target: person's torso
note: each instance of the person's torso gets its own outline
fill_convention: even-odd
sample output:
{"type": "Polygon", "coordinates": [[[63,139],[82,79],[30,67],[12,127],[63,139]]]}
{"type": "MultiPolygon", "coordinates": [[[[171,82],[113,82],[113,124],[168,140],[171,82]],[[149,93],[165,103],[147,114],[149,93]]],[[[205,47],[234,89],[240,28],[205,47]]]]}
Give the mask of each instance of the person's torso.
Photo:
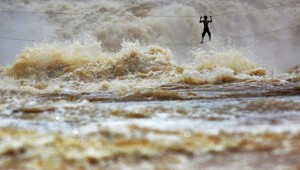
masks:
{"type": "Polygon", "coordinates": [[[209,22],[204,20],[203,22],[204,26],[204,28],[208,28],[208,26],[209,22]]]}

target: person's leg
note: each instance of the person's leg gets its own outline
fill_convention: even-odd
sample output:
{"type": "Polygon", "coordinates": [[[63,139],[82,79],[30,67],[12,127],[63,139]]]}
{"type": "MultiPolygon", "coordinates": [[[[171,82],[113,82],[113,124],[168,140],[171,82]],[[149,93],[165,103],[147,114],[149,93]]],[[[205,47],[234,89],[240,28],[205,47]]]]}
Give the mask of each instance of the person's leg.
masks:
{"type": "Polygon", "coordinates": [[[203,39],[204,39],[206,33],[205,30],[204,30],[202,34],[202,39],[201,43],[203,43],[203,39]]]}
{"type": "Polygon", "coordinates": [[[211,41],[211,34],[209,30],[208,29],[209,41],[211,41]]]}

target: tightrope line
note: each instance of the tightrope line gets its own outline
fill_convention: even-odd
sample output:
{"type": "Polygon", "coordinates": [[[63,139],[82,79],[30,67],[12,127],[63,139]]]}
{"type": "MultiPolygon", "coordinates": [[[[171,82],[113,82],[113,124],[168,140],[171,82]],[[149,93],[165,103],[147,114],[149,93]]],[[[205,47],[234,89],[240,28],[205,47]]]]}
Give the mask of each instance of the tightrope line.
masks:
{"type": "MultiPolygon", "coordinates": [[[[46,12],[38,11],[30,11],[12,10],[0,10],[0,13],[15,13],[34,14],[53,14],[62,15],[79,14],[84,15],[89,14],[93,14],[109,16],[114,16],[137,17],[145,17],[164,18],[197,18],[200,16],[194,16],[188,15],[184,16],[160,15],[141,15],[117,14],[107,14],[96,12],[64,12],[50,11],[46,12]]],[[[230,12],[212,15],[210,16],[221,16],[234,14],[239,13],[248,12],[252,11],[268,9],[278,7],[291,5],[295,5],[300,4],[300,2],[292,2],[294,3],[283,4],[268,6],[267,7],[250,9],[239,11],[230,12]]]]}
{"type": "MultiPolygon", "coordinates": [[[[213,15],[211,16],[216,16],[229,15],[233,14],[246,12],[258,10],[262,10],[272,8],[291,5],[296,5],[300,3],[300,2],[294,2],[296,3],[283,4],[270,6],[262,8],[258,8],[240,11],[231,12],[220,14],[213,15]]],[[[300,26],[296,26],[292,27],[284,28],[277,30],[273,30],[271,31],[258,33],[250,35],[247,35],[231,38],[236,40],[238,39],[242,39],[261,35],[270,34],[276,32],[278,32],[292,29],[299,28],[300,26]]],[[[72,12],[74,13],[62,12],[48,12],[28,11],[10,11],[0,10],[0,13],[20,13],[41,14],[82,14],[82,13],[78,13],[72,12]]],[[[17,41],[36,42],[44,42],[41,40],[29,39],[17,38],[2,36],[0,36],[0,39],[12,40],[17,41]]],[[[199,17],[197,16],[164,16],[146,15],[106,15],[109,16],[126,16],[145,17],[185,17],[183,18],[192,17],[199,17]]],[[[165,44],[159,43],[140,43],[143,44],[157,44],[161,45],[178,46],[197,45],[201,43],[163,43],[165,44]]],[[[113,44],[102,44],[105,45],[118,45],[120,44],[115,44],[111,43],[113,44]]],[[[92,14],[90,13],[83,13],[85,14],[92,14]]],[[[99,14],[101,13],[96,13],[99,14]]]]}
{"type": "Polygon", "coordinates": [[[8,37],[0,36],[0,39],[12,40],[16,41],[20,41],[33,42],[43,42],[40,40],[28,39],[24,39],[18,38],[8,37]]]}
{"type": "MultiPolygon", "coordinates": [[[[289,30],[297,28],[300,28],[299,24],[298,26],[284,28],[276,30],[269,31],[265,32],[258,33],[250,35],[241,36],[237,37],[236,37],[231,38],[235,40],[242,39],[252,37],[258,36],[261,35],[269,34],[273,33],[278,32],[289,30]]],[[[139,44],[146,45],[155,44],[159,45],[174,46],[188,46],[197,45],[201,43],[160,43],[154,42],[152,43],[141,43],[139,44]]],[[[16,38],[10,37],[0,36],[0,39],[12,40],[17,41],[37,42],[46,42],[41,40],[28,39],[16,38]]],[[[121,44],[108,43],[106,44],[101,44],[104,45],[108,45],[106,46],[113,45],[119,45],[121,44]]]]}
{"type": "Polygon", "coordinates": [[[300,4],[300,2],[296,2],[294,3],[285,4],[277,5],[269,6],[262,8],[258,8],[245,10],[241,11],[237,11],[225,13],[212,15],[213,16],[219,16],[228,15],[235,14],[239,13],[248,12],[259,10],[263,10],[273,8],[279,7],[283,6],[294,5],[300,4]]]}
{"type": "Polygon", "coordinates": [[[242,36],[233,38],[234,39],[242,39],[246,38],[253,37],[261,35],[269,34],[277,32],[286,31],[284,30],[289,30],[297,28],[300,28],[300,26],[293,26],[295,27],[281,28],[283,29],[274,30],[266,32],[257,33],[255,34],[242,36]]]}

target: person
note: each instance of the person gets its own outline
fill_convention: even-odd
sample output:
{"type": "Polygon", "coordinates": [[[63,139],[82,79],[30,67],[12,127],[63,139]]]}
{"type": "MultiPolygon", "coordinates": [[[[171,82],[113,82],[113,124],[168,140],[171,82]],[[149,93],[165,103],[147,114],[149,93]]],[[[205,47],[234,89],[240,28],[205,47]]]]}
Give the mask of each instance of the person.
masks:
{"type": "Polygon", "coordinates": [[[209,29],[209,25],[208,27],[209,23],[213,22],[212,21],[212,16],[210,16],[210,20],[207,20],[207,16],[204,16],[204,20],[202,20],[202,16],[201,15],[199,23],[203,23],[204,27],[202,35],[202,39],[201,43],[203,43],[203,39],[204,39],[206,33],[208,33],[209,39],[210,42],[211,40],[211,34],[209,29]]]}

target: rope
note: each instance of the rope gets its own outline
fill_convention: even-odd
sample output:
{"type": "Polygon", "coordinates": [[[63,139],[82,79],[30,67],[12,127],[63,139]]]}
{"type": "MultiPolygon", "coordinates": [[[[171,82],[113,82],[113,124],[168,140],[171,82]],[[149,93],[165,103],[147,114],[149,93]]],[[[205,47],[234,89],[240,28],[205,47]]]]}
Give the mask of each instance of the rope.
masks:
{"type": "MultiPolygon", "coordinates": [[[[273,33],[278,32],[289,30],[297,28],[300,28],[300,25],[297,26],[284,28],[276,30],[274,30],[266,32],[256,33],[256,34],[241,36],[232,38],[235,40],[242,39],[246,38],[253,37],[261,35],[269,34],[273,33]]],[[[154,44],[170,46],[188,46],[197,45],[201,43],[140,43],[146,45],[154,44]]],[[[1,36],[0,35],[0,39],[12,40],[17,41],[37,42],[42,42],[44,41],[38,40],[28,39],[16,38],[1,36]]],[[[108,44],[102,44],[105,45],[118,45],[120,44],[115,44],[112,43],[108,44]]]]}
{"type": "MultiPolygon", "coordinates": [[[[82,15],[89,14],[94,14],[92,13],[84,12],[86,13],[75,12],[49,12],[33,11],[29,11],[11,10],[0,10],[0,13],[15,13],[34,14],[54,14],[61,15],[80,14],[84,14],[82,15]]],[[[189,15],[183,16],[177,16],[159,15],[132,15],[126,14],[128,15],[122,14],[117,14],[113,15],[109,14],[105,14],[97,12],[95,14],[99,15],[114,16],[118,16],[133,17],[131,16],[140,17],[144,17],[163,18],[197,18],[200,16],[193,16],[189,15]]],[[[257,8],[240,11],[237,11],[224,13],[212,15],[213,16],[221,16],[234,14],[248,12],[252,11],[268,9],[278,7],[291,5],[295,5],[300,4],[300,2],[296,2],[294,3],[283,4],[277,5],[269,6],[262,8],[257,8]]]]}
{"type": "Polygon", "coordinates": [[[257,33],[252,35],[248,35],[232,38],[235,39],[242,39],[246,38],[253,37],[261,35],[269,34],[277,32],[279,32],[292,29],[299,28],[300,26],[293,26],[295,27],[284,28],[277,30],[270,31],[266,32],[257,33]]]}
{"type": "MultiPolygon", "coordinates": [[[[229,15],[233,14],[246,12],[258,10],[262,10],[272,8],[283,6],[292,5],[296,5],[300,3],[300,2],[297,2],[293,3],[285,4],[269,6],[264,8],[259,8],[246,10],[242,11],[238,11],[220,14],[212,15],[215,16],[229,15]]],[[[282,29],[265,32],[258,33],[250,35],[241,36],[233,38],[234,39],[241,39],[258,36],[261,35],[270,34],[275,32],[279,32],[292,29],[299,28],[300,26],[293,26],[295,27],[282,28],[282,29]]],[[[81,13],[74,13],[56,12],[48,12],[28,11],[10,11],[0,10],[0,13],[20,13],[39,14],[83,14],[81,13]]],[[[10,37],[0,36],[0,39],[12,40],[17,41],[36,42],[44,42],[40,40],[28,39],[16,38],[10,37]]],[[[160,45],[177,46],[182,46],[197,45],[201,43],[167,43],[163,44],[159,43],[155,43],[160,45]]],[[[137,15],[140,17],[185,17],[183,18],[192,17],[199,17],[197,16],[164,16],[146,15],[137,15]]],[[[134,16],[132,15],[107,15],[110,16],[134,16]]],[[[102,44],[105,45],[120,45],[118,44],[102,44]]],[[[149,43],[142,43],[145,44],[151,44],[149,43]]],[[[84,13],[87,14],[89,13],[84,13]]]]}
{"type": "Polygon", "coordinates": [[[40,40],[26,39],[16,38],[8,37],[0,36],[0,39],[12,40],[17,41],[34,42],[43,42],[40,40]]]}
{"type": "Polygon", "coordinates": [[[291,5],[295,5],[300,4],[300,2],[297,2],[293,3],[285,4],[277,5],[269,6],[262,8],[248,9],[249,10],[238,11],[225,13],[213,15],[211,16],[221,16],[234,14],[248,12],[252,11],[261,10],[273,8],[278,7],[291,5]]]}

